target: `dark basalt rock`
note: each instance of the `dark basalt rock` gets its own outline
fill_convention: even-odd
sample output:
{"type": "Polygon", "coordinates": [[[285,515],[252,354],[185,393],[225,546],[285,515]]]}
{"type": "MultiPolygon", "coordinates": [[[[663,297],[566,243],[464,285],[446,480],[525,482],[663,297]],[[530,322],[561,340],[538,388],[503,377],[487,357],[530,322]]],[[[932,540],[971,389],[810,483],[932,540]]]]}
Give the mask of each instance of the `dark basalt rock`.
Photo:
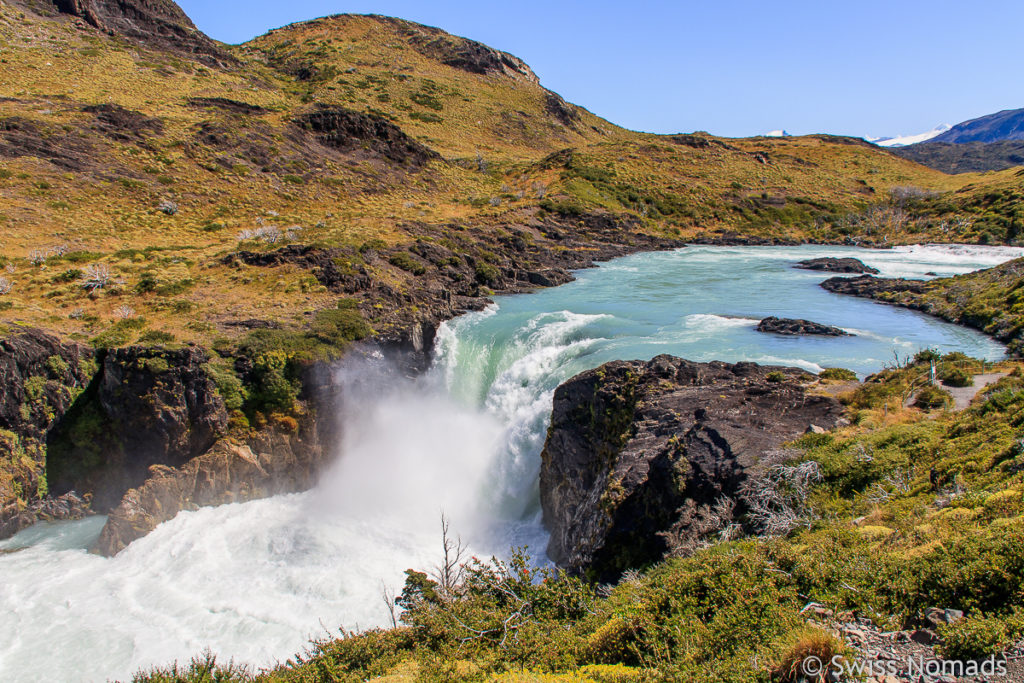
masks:
{"type": "Polygon", "coordinates": [[[546,112],[555,118],[565,126],[571,128],[575,128],[576,124],[580,122],[581,117],[577,109],[555,93],[549,91],[545,97],[545,108],[546,112]]]}
{"type": "Polygon", "coordinates": [[[420,167],[432,160],[440,158],[437,153],[409,137],[398,127],[382,117],[337,107],[321,109],[298,117],[295,122],[301,129],[314,133],[319,141],[326,146],[346,152],[364,150],[397,163],[420,167]]]}
{"type": "Polygon", "coordinates": [[[35,157],[49,161],[61,170],[79,172],[92,169],[97,166],[96,151],[87,139],[77,130],[68,131],[61,128],[44,126],[34,121],[16,116],[0,120],[0,157],[12,158],[25,157],[35,157]]]}
{"type": "Polygon", "coordinates": [[[64,343],[39,330],[30,329],[0,340],[0,421],[0,462],[4,463],[0,471],[0,538],[5,538],[41,519],[61,519],[64,509],[70,517],[76,515],[80,509],[60,505],[47,498],[44,485],[45,461],[44,438],[65,415],[88,384],[95,367],[93,349],[76,344],[64,343]]]}
{"type": "Polygon", "coordinates": [[[160,119],[147,116],[141,113],[128,109],[116,104],[87,105],[82,110],[95,116],[96,128],[100,133],[115,140],[127,142],[142,140],[152,135],[162,133],[164,128],[163,123],[160,119]]]}
{"type": "Polygon", "coordinates": [[[545,524],[551,533],[548,555],[562,567],[604,581],[614,580],[626,569],[644,566],[660,559],[668,548],[663,532],[677,530],[684,511],[695,506],[712,505],[723,496],[734,497],[749,473],[767,453],[806,432],[813,425],[832,429],[843,414],[841,405],[834,398],[807,394],[796,380],[808,377],[802,370],[743,363],[698,363],[663,355],[648,361],[616,361],[579,375],[561,385],[555,392],[551,424],[542,456],[540,490],[545,524]],[[788,381],[769,381],[768,373],[782,373],[788,381]]]}
{"type": "Polygon", "coordinates": [[[0,429],[8,430],[28,438],[41,439],[58,419],[68,410],[74,399],[89,383],[91,373],[88,364],[94,359],[94,350],[81,345],[61,342],[56,338],[39,330],[29,329],[21,333],[0,340],[0,385],[4,386],[0,398],[0,429]]]}
{"type": "Polygon", "coordinates": [[[266,109],[258,105],[243,102],[221,97],[189,97],[187,101],[190,107],[199,108],[210,108],[225,111],[236,114],[253,115],[261,115],[266,113],[266,109]]]}
{"type": "Polygon", "coordinates": [[[197,29],[180,7],[170,0],[52,0],[60,12],[80,18],[95,28],[124,37],[151,48],[173,52],[193,58],[209,65],[221,66],[234,64],[236,60],[211,39],[197,29]]]}
{"type": "Polygon", "coordinates": [[[884,295],[903,292],[922,293],[928,289],[928,283],[924,281],[895,278],[879,278],[869,275],[852,278],[834,277],[824,281],[819,285],[828,291],[835,293],[858,296],[869,298],[884,298],[884,295]]]}
{"type": "Polygon", "coordinates": [[[376,20],[390,24],[406,37],[410,45],[420,53],[445,65],[479,75],[502,75],[535,83],[540,81],[525,62],[511,54],[494,49],[479,42],[449,34],[439,29],[400,19],[375,15],[376,20]]]}
{"type": "Polygon", "coordinates": [[[832,336],[853,336],[840,328],[801,319],[792,319],[770,316],[760,321],[756,329],[760,332],[787,335],[809,335],[832,336]]]}
{"type": "Polygon", "coordinates": [[[830,257],[816,258],[798,262],[795,267],[801,269],[831,272],[876,274],[880,271],[872,267],[868,266],[858,259],[847,257],[842,258],[830,257]]]}
{"type": "Polygon", "coordinates": [[[151,465],[177,466],[208,450],[227,426],[227,412],[222,399],[204,368],[208,358],[202,350],[189,347],[175,350],[129,347],[107,351],[95,381],[62,423],[48,435],[47,473],[51,490],[58,494],[73,490],[91,493],[96,511],[105,511],[116,505],[126,490],[143,483],[151,465]]]}

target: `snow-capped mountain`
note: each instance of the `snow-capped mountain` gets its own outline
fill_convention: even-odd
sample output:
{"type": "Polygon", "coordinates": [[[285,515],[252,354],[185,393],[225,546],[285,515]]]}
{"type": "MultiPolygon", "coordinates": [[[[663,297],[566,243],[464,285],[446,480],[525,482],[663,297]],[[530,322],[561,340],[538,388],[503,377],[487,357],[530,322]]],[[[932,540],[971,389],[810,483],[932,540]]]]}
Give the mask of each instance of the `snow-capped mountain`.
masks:
{"type": "Polygon", "coordinates": [[[877,138],[865,137],[868,141],[883,147],[897,147],[915,144],[929,140],[938,136],[952,128],[950,124],[943,124],[927,132],[914,135],[901,136],[885,138],[877,138]]]}

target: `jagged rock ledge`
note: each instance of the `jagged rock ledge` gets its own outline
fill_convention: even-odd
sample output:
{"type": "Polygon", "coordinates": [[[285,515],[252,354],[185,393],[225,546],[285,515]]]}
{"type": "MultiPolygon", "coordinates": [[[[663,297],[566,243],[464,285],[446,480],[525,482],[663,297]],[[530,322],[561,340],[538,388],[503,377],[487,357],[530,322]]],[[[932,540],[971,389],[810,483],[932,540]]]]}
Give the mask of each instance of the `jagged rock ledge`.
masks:
{"type": "Polygon", "coordinates": [[[756,328],[758,332],[788,335],[849,336],[854,336],[840,328],[802,319],[779,318],[774,316],[770,316],[761,320],[756,328]]]}
{"type": "Polygon", "coordinates": [[[800,261],[795,266],[796,268],[810,270],[830,272],[846,273],[875,274],[879,273],[878,269],[868,266],[858,259],[850,257],[836,258],[838,257],[823,257],[800,261]]]}
{"type": "Polygon", "coordinates": [[[615,361],[574,377],[556,389],[551,424],[542,455],[540,486],[544,522],[551,534],[548,555],[563,568],[603,581],[613,581],[625,570],[659,561],[668,549],[666,533],[681,538],[699,535],[704,512],[724,500],[735,501],[734,515],[743,513],[739,493],[750,472],[771,458],[773,450],[806,432],[832,428],[842,421],[843,408],[834,398],[807,393],[802,383],[812,377],[800,369],[741,363],[697,363],[662,354],[649,361],[615,361]]]}

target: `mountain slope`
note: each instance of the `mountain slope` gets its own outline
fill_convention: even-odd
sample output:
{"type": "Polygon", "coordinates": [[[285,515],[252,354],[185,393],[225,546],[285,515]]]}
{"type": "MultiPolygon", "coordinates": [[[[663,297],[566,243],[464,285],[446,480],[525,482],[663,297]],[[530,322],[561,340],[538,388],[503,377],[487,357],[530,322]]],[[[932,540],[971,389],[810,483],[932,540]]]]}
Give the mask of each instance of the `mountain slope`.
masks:
{"type": "Polygon", "coordinates": [[[1024,139],[1024,109],[1002,111],[974,119],[958,124],[947,131],[933,138],[934,142],[954,143],[959,144],[971,142],[991,142],[1024,139]]]}
{"type": "Polygon", "coordinates": [[[988,171],[996,171],[1024,165],[1024,141],[1011,140],[992,142],[969,142],[965,143],[929,142],[912,145],[892,150],[898,155],[946,173],[974,173],[988,171]]]}

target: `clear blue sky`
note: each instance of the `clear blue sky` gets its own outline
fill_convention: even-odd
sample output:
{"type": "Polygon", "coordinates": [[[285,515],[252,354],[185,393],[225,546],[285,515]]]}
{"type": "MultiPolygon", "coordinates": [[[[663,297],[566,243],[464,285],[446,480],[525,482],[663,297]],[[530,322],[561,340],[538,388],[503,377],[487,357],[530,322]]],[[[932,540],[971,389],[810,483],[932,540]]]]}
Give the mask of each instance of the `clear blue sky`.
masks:
{"type": "Polygon", "coordinates": [[[1013,0],[962,2],[935,0],[835,2],[825,0],[628,2],[527,0],[497,3],[462,0],[290,0],[178,0],[199,28],[218,40],[238,44],[277,26],[334,13],[379,13],[432,25],[518,55],[534,68],[546,87],[614,122],[633,129],[664,133],[703,130],[726,136],[756,135],[782,127],[795,134],[821,132],[876,136],[921,133],[941,123],[954,123],[1003,109],[1024,107],[1024,2],[1013,0]]]}

